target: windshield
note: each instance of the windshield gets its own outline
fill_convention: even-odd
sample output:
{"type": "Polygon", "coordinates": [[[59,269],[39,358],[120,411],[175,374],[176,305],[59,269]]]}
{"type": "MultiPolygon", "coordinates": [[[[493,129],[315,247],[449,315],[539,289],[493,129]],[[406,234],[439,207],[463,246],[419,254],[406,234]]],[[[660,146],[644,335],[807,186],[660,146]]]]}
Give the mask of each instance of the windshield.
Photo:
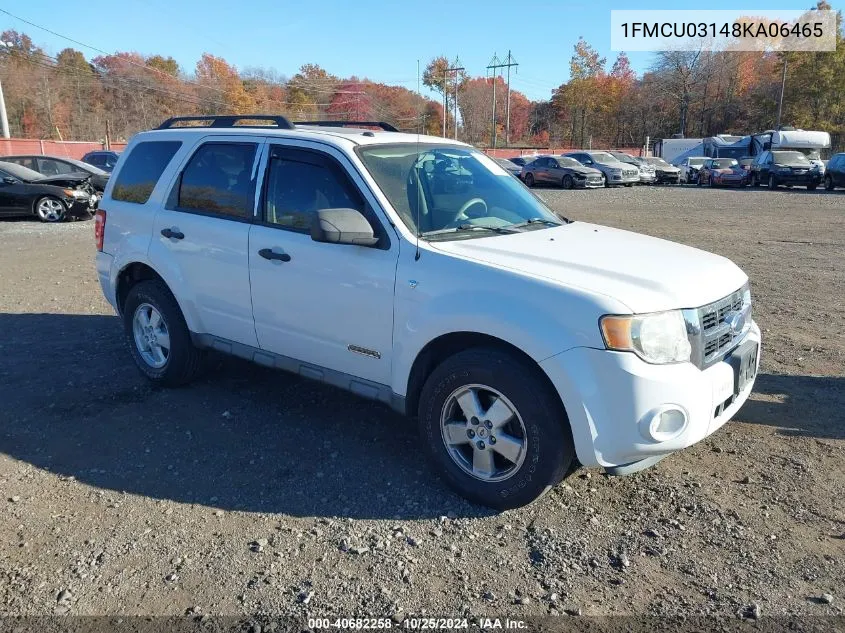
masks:
{"type": "Polygon", "coordinates": [[[669,166],[669,165],[666,161],[661,158],[655,157],[650,157],[645,160],[654,165],[665,166],[669,166]]]}
{"type": "Polygon", "coordinates": [[[800,150],[802,154],[804,154],[808,159],[813,160],[821,160],[821,155],[820,150],[816,149],[803,149],[805,150],[800,150]]]}
{"type": "Polygon", "coordinates": [[[713,159],[713,167],[721,169],[728,169],[733,167],[738,166],[738,161],[734,159],[723,158],[721,159],[713,159]]]}
{"type": "Polygon", "coordinates": [[[5,162],[0,162],[0,169],[21,180],[28,181],[38,180],[44,177],[42,174],[30,169],[16,164],[5,162]]]}
{"type": "Polygon", "coordinates": [[[603,163],[607,163],[620,162],[610,154],[606,152],[596,152],[589,154],[595,162],[603,163]]]}
{"type": "Polygon", "coordinates": [[[575,159],[568,157],[559,157],[555,159],[560,167],[569,168],[583,168],[583,165],[575,159]]]}
{"type": "Polygon", "coordinates": [[[688,164],[692,166],[700,166],[704,164],[704,162],[708,159],[704,158],[689,158],[688,160],[688,164]]]}
{"type": "Polygon", "coordinates": [[[620,161],[631,164],[635,164],[637,163],[636,159],[632,156],[628,155],[624,153],[614,153],[611,155],[620,161]]]}
{"type": "Polygon", "coordinates": [[[521,183],[487,156],[476,150],[459,146],[419,146],[411,144],[359,146],[356,150],[364,164],[407,227],[423,237],[485,237],[496,233],[538,229],[564,223],[521,183]]]}
{"type": "Polygon", "coordinates": [[[809,164],[808,158],[800,152],[796,151],[776,151],[772,152],[775,163],[793,162],[801,164],[809,164]]]}

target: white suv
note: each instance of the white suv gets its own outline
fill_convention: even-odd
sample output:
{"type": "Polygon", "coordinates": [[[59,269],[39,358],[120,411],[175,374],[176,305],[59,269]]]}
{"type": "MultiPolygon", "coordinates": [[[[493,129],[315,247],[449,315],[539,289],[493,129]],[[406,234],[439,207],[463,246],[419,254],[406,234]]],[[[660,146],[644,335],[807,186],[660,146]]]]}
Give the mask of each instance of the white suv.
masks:
{"type": "Polygon", "coordinates": [[[329,383],[417,418],[424,442],[450,484],[471,500],[502,509],[526,504],[563,479],[577,462],[618,474],[634,472],[713,433],[736,413],[751,391],[759,362],[760,332],[752,320],[748,277],[727,259],[675,243],[560,217],[492,160],[472,147],[446,139],[398,133],[383,123],[378,130],[292,123],[275,116],[179,117],[134,137],[119,159],[96,218],[97,270],[105,297],[122,316],[131,353],[142,372],[158,384],[183,385],[198,373],[205,350],[214,349],[329,383]]]}

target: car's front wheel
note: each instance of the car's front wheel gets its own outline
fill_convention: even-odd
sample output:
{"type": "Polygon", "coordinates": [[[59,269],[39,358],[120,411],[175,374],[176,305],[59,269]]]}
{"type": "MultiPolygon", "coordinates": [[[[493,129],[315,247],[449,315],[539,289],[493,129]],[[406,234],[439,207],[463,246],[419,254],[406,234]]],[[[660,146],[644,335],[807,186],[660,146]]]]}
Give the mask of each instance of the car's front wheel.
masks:
{"type": "Polygon", "coordinates": [[[533,174],[529,172],[525,176],[524,183],[525,181],[526,186],[530,187],[534,187],[535,182],[533,174]]]}
{"type": "Polygon", "coordinates": [[[565,189],[572,189],[574,186],[574,181],[572,175],[566,174],[562,180],[562,187],[565,189]]]}
{"type": "Polygon", "coordinates": [[[829,191],[833,191],[834,189],[834,184],[831,176],[829,174],[825,176],[825,178],[824,182],[825,190],[829,191]]]}
{"type": "Polygon", "coordinates": [[[460,494],[472,501],[501,510],[519,507],[532,502],[564,478],[574,459],[573,441],[566,417],[556,396],[538,375],[536,368],[512,354],[489,348],[475,348],[455,354],[436,368],[426,381],[421,394],[418,413],[421,434],[435,463],[439,465],[448,483],[460,494]]]}
{"type": "Polygon", "coordinates": [[[141,282],[131,288],[123,307],[123,314],[125,337],[131,354],[141,372],[153,382],[169,386],[177,386],[190,382],[201,370],[204,353],[193,345],[187,325],[175,298],[163,282],[155,280],[141,282]]]}
{"type": "Polygon", "coordinates": [[[770,173],[768,181],[768,187],[769,189],[773,189],[777,188],[777,183],[774,175],[770,173]]]}
{"type": "Polygon", "coordinates": [[[53,196],[45,196],[36,201],[35,207],[35,213],[42,222],[51,223],[61,222],[65,217],[67,211],[67,207],[60,199],[53,196]]]}

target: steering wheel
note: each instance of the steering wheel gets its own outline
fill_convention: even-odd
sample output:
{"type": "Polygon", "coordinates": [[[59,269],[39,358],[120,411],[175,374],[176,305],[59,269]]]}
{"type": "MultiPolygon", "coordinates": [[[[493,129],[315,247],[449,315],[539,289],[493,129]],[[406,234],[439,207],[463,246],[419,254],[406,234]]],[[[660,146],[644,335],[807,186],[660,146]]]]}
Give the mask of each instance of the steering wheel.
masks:
{"type": "Polygon", "coordinates": [[[477,197],[469,200],[461,206],[455,215],[451,223],[456,223],[461,221],[461,216],[464,216],[466,212],[473,206],[480,205],[483,209],[482,215],[487,215],[488,211],[488,207],[486,203],[482,198],[477,197]]]}

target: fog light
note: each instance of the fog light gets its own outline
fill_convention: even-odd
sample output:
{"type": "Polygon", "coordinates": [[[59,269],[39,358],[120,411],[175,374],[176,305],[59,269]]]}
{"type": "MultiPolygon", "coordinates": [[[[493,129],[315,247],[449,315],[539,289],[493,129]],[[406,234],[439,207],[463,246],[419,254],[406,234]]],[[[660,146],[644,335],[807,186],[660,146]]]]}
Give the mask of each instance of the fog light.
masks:
{"type": "Polygon", "coordinates": [[[688,423],[688,417],[686,411],[678,405],[665,405],[650,412],[643,418],[641,427],[644,436],[648,439],[658,442],[664,442],[676,438],[686,430],[688,423]]]}

